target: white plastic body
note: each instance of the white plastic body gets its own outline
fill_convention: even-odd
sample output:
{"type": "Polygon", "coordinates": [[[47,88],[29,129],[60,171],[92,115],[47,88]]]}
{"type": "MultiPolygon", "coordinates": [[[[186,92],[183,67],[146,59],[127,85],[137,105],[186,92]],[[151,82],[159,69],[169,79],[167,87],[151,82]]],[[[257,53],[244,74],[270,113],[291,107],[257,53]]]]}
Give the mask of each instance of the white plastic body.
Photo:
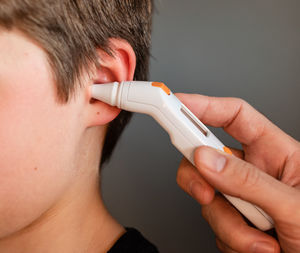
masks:
{"type": "MultiPolygon", "coordinates": [[[[169,134],[172,144],[194,165],[194,152],[197,147],[204,145],[209,146],[224,151],[224,146],[212,132],[187,108],[180,101],[172,92],[168,95],[164,90],[158,87],[154,87],[151,82],[138,82],[134,81],[128,82],[95,85],[92,88],[92,97],[124,110],[134,112],[147,114],[153,117],[169,134]]],[[[273,220],[260,208],[252,204],[241,199],[223,194],[227,199],[234,206],[249,220],[258,228],[264,231],[273,228],[273,220]]]]}

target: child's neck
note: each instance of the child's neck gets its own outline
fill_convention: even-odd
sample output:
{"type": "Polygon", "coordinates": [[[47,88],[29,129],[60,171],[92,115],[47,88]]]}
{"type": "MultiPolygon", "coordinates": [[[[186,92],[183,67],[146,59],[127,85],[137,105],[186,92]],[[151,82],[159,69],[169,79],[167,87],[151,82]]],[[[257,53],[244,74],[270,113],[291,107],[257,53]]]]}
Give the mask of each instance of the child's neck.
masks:
{"type": "Polygon", "coordinates": [[[57,252],[70,253],[79,252],[92,253],[107,252],[124,232],[125,234],[125,229],[110,215],[103,204],[102,200],[99,193],[98,179],[93,178],[92,182],[88,182],[84,185],[81,183],[66,192],[63,198],[54,206],[48,210],[40,217],[30,225],[14,234],[4,239],[0,240],[0,252],[21,253],[19,252],[30,253],[50,253],[57,252]]]}

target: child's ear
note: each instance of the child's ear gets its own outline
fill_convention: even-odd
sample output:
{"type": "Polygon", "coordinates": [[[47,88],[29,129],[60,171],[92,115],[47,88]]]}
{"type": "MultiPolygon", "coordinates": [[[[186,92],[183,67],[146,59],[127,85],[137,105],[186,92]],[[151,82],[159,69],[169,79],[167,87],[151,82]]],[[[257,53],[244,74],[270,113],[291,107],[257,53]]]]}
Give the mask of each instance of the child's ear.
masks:
{"type": "MultiPolygon", "coordinates": [[[[113,82],[117,81],[117,82],[133,80],[136,64],[136,56],[132,47],[127,41],[119,39],[110,39],[109,44],[112,51],[112,55],[108,54],[101,49],[97,50],[99,57],[100,65],[95,72],[95,75],[93,80],[93,84],[101,85],[101,84],[113,82]]],[[[98,100],[92,99],[90,91],[91,87],[88,87],[89,91],[88,92],[89,101],[88,123],[87,121],[89,127],[94,126],[105,125],[113,120],[117,117],[120,112],[119,108],[113,107],[98,100]]]]}

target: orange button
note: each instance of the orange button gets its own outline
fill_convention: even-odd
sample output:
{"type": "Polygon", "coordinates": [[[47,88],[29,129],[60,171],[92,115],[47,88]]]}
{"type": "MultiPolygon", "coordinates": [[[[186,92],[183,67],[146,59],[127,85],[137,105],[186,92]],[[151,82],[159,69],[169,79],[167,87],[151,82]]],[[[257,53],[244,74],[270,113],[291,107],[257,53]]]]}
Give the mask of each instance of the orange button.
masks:
{"type": "Polygon", "coordinates": [[[171,90],[163,83],[159,82],[154,82],[153,81],[152,86],[161,88],[167,95],[170,95],[171,94],[171,90]]]}
{"type": "Polygon", "coordinates": [[[228,154],[233,155],[232,151],[227,147],[225,147],[223,148],[224,152],[226,152],[228,154]]]}

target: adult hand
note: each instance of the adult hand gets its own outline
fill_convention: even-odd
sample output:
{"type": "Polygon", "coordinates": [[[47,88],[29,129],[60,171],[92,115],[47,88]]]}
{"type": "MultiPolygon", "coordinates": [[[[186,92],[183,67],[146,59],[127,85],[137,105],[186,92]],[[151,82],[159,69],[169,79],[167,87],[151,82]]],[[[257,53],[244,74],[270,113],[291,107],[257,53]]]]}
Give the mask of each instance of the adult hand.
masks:
{"type": "Polygon", "coordinates": [[[177,181],[180,187],[203,205],[202,214],[214,231],[218,248],[223,252],[229,253],[238,252],[257,252],[274,253],[280,252],[280,248],[286,253],[300,253],[300,143],[286,134],[243,100],[234,98],[216,98],[197,95],[175,94],[203,123],[215,127],[222,127],[225,131],[242,144],[243,150],[232,149],[234,156],[204,146],[197,149],[194,156],[196,168],[184,158],[181,164],[177,176],[177,181]],[[232,206],[222,196],[215,196],[214,187],[223,193],[243,199],[260,207],[273,218],[279,242],[265,233],[247,225],[245,221],[236,209],[232,206]]]}

